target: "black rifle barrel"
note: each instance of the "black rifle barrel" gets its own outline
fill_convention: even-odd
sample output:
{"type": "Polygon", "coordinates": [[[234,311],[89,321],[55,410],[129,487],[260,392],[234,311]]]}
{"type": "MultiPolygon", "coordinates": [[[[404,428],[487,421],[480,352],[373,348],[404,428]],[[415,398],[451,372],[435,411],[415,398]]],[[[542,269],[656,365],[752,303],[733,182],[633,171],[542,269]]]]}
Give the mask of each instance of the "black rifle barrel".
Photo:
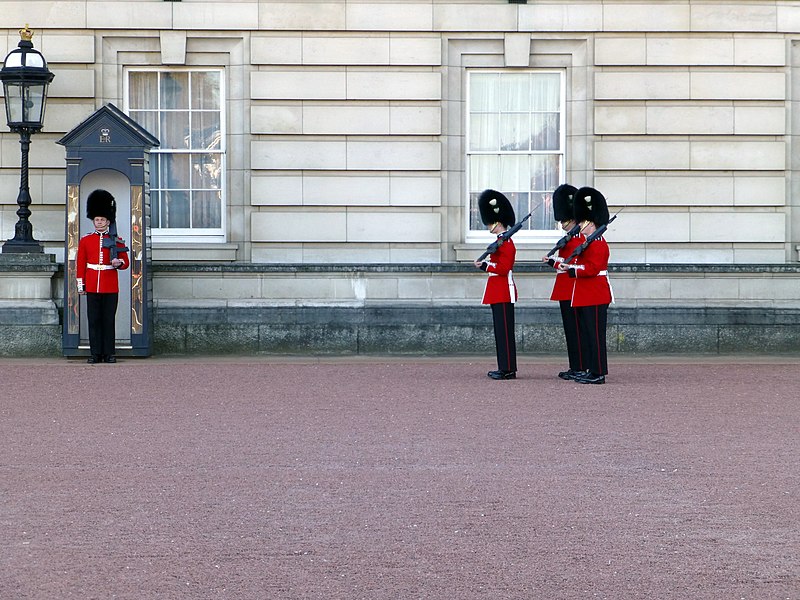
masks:
{"type": "Polygon", "coordinates": [[[486,250],[481,256],[477,258],[476,262],[481,262],[488,256],[493,253],[506,241],[511,238],[514,234],[520,230],[522,226],[531,216],[533,211],[526,215],[523,219],[504,232],[498,235],[496,240],[489,245],[486,250]]]}
{"type": "Polygon", "coordinates": [[[603,235],[603,234],[607,229],[608,225],[616,219],[619,213],[610,218],[608,222],[598,228],[591,234],[587,238],[582,244],[577,247],[567,259],[565,259],[564,263],[568,263],[577,256],[581,254],[590,244],[603,235]]]}
{"type": "Polygon", "coordinates": [[[580,224],[576,223],[556,244],[546,255],[548,258],[555,254],[558,250],[562,248],[574,237],[580,232],[580,224]]]}

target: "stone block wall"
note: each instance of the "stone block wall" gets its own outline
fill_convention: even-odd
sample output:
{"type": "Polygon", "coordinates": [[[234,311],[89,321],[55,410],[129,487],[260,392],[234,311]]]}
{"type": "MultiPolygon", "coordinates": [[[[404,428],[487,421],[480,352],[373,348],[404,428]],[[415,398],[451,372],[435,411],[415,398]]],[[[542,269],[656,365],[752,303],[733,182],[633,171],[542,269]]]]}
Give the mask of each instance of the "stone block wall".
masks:
{"type": "MultiPolygon", "coordinates": [[[[155,303],[153,321],[156,354],[292,354],[297,355],[356,354],[493,354],[493,341],[490,311],[479,303],[486,276],[466,265],[414,266],[298,266],[286,269],[261,265],[186,264],[154,267],[155,303]]],[[[611,266],[616,301],[609,311],[608,351],[615,354],[773,354],[800,353],[800,267],[786,266],[701,268],[671,265],[611,266]]],[[[5,258],[0,269],[0,356],[47,356],[60,354],[61,330],[59,311],[63,274],[54,263],[36,266],[39,282],[22,293],[15,268],[5,258]]],[[[548,299],[554,278],[551,269],[528,263],[515,271],[521,298],[516,306],[518,343],[521,355],[561,355],[565,351],[559,309],[548,299]]]]}
{"type": "MultiPolygon", "coordinates": [[[[796,261],[800,230],[794,137],[799,126],[792,106],[800,91],[797,76],[800,5],[763,0],[670,3],[589,1],[516,4],[498,1],[372,2],[193,2],[60,0],[4,2],[0,47],[14,48],[19,26],[29,22],[54,74],[44,131],[35,137],[31,152],[31,188],[36,233],[61,261],[63,250],[64,159],[55,140],[107,101],[124,107],[126,67],[215,67],[224,69],[228,140],[226,233],[217,243],[235,245],[230,261],[260,263],[443,263],[466,260],[485,243],[466,229],[465,133],[466,73],[482,69],[545,68],[566,73],[566,181],[595,186],[606,194],[613,209],[626,209],[609,234],[620,259],[627,263],[780,264],[796,261]],[[284,236],[284,223],[294,231],[284,236]]],[[[14,134],[0,135],[0,237],[8,237],[15,221],[12,192],[18,184],[19,142],[14,134]]],[[[184,261],[210,260],[219,254],[190,239],[184,261]]],[[[519,236],[520,247],[543,248],[559,236],[519,236]]],[[[167,247],[164,260],[183,260],[167,247]]],[[[159,260],[159,239],[155,240],[154,257],[159,260]]]]}
{"type": "MultiPolygon", "coordinates": [[[[470,319],[483,283],[470,272],[470,263],[486,246],[487,238],[467,230],[466,115],[468,73],[473,70],[548,69],[564,73],[566,150],[563,179],[603,190],[613,211],[624,209],[608,232],[619,319],[636,326],[637,315],[663,307],[698,316],[686,323],[666,323],[681,341],[705,330],[703,348],[723,348],[730,322],[703,329],[708,310],[749,310],[742,324],[764,332],[777,325],[757,321],[756,312],[764,306],[778,323],[795,309],[800,293],[795,272],[800,244],[800,188],[796,139],[800,128],[800,3],[769,0],[650,2],[596,0],[514,4],[499,0],[376,2],[159,1],[9,0],[0,14],[0,49],[11,50],[19,40],[17,30],[27,22],[37,32],[34,40],[55,73],[43,131],[32,138],[30,180],[34,234],[63,263],[65,178],[63,149],[54,142],[107,101],[125,107],[126,68],[222,68],[225,82],[227,145],[225,232],[219,239],[154,239],[157,314],[163,328],[182,327],[184,340],[194,339],[181,320],[195,312],[229,330],[230,340],[292,339],[290,330],[251,330],[243,311],[292,307],[291,320],[301,322],[303,309],[335,309],[344,326],[330,337],[309,330],[308,347],[347,340],[350,311],[383,308],[411,320],[410,328],[386,321],[411,348],[414,307],[432,306],[438,320],[430,325],[431,336],[482,337],[456,322],[470,319]],[[465,311],[452,322],[447,307],[465,311]]],[[[534,266],[560,235],[556,232],[518,235],[520,285],[530,305],[521,304],[523,338],[535,338],[549,327],[548,278],[534,266]]],[[[20,158],[18,135],[0,131],[0,241],[13,236],[20,158]]],[[[634,336],[629,329],[616,336],[618,349],[659,346],[643,330],[634,336]]],[[[39,290],[50,318],[59,294],[39,290]]],[[[383,339],[365,324],[358,327],[364,339],[383,339]]],[[[37,319],[5,306],[20,324],[37,319]]],[[[4,281],[7,296],[21,283],[4,281]]],[[[758,334],[740,338],[744,348],[758,334]]]]}

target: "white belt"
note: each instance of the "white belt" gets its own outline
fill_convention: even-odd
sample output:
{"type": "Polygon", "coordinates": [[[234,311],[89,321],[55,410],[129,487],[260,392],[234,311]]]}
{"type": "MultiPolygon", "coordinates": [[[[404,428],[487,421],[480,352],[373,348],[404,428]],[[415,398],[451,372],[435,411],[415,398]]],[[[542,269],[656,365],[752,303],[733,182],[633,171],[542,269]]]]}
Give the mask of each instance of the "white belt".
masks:
{"type": "MultiPolygon", "coordinates": [[[[603,270],[603,271],[598,272],[597,276],[606,276],[608,275],[608,271],[607,270],[603,270]]],[[[557,275],[561,275],[568,274],[568,272],[566,271],[559,271],[558,270],[557,275]]]]}
{"type": "Polygon", "coordinates": [[[87,268],[98,271],[107,270],[114,270],[115,268],[113,265],[95,264],[88,263],[90,264],[86,264],[87,268]]]}

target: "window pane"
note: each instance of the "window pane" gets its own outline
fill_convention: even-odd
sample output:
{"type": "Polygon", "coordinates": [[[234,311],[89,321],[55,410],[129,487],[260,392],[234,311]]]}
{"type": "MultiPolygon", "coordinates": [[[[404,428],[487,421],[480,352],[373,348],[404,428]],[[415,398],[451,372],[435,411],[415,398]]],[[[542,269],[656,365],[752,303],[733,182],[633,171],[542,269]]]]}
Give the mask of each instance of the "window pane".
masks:
{"type": "Polygon", "coordinates": [[[470,185],[470,190],[476,190],[479,192],[489,188],[494,188],[497,184],[493,182],[496,178],[499,169],[500,157],[496,155],[478,155],[470,157],[469,161],[470,185]]]}
{"type": "Polygon", "coordinates": [[[530,82],[531,75],[526,73],[524,74],[513,74],[503,75],[499,82],[500,111],[528,111],[531,105],[530,82]]]}
{"type": "Polygon", "coordinates": [[[497,114],[479,114],[471,116],[470,129],[470,150],[475,151],[494,151],[498,150],[499,127],[497,114]]]}
{"type": "Polygon", "coordinates": [[[526,192],[503,192],[508,198],[511,204],[514,209],[516,221],[518,221],[526,216],[530,210],[530,194],[526,192]]]}
{"type": "Polygon", "coordinates": [[[148,132],[157,138],[159,137],[158,114],[156,111],[130,111],[130,117],[148,132]]]}
{"type": "Polygon", "coordinates": [[[192,91],[191,108],[195,109],[220,110],[220,72],[196,72],[192,74],[192,91]]]}
{"type": "Polygon", "coordinates": [[[499,168],[494,174],[494,185],[496,189],[510,192],[519,191],[528,191],[530,180],[530,157],[526,154],[520,155],[512,155],[500,157],[499,168]]]}
{"type": "Polygon", "coordinates": [[[221,165],[222,155],[218,153],[205,153],[203,154],[193,154],[191,159],[192,161],[192,180],[191,184],[193,189],[210,189],[217,190],[221,189],[221,165]]]}
{"type": "Polygon", "coordinates": [[[478,200],[480,192],[472,192],[470,195],[469,227],[472,230],[480,230],[485,228],[480,217],[478,206],[478,200]]]}
{"type": "Polygon", "coordinates": [[[162,207],[162,220],[160,226],[163,228],[186,228],[190,227],[189,214],[189,191],[166,191],[161,193],[164,200],[162,207]]]}
{"type": "Polygon", "coordinates": [[[561,80],[558,74],[553,73],[551,74],[541,74],[533,78],[532,83],[531,100],[535,110],[552,111],[559,111],[561,98],[560,85],[561,80]]]}
{"type": "Polygon", "coordinates": [[[156,189],[160,188],[160,176],[161,164],[164,158],[164,155],[154,154],[150,154],[150,187],[156,189]]]}
{"type": "Polygon", "coordinates": [[[530,224],[526,229],[535,230],[541,230],[556,229],[557,225],[554,220],[552,204],[552,192],[536,192],[532,194],[532,204],[534,212],[529,220],[530,224]]]}
{"type": "Polygon", "coordinates": [[[191,149],[214,150],[221,150],[220,119],[220,112],[194,112],[191,115],[192,123],[191,149]]]}
{"type": "Polygon", "coordinates": [[[527,113],[523,114],[515,113],[500,115],[500,149],[503,151],[527,151],[530,149],[531,137],[531,115],[527,113]]]}
{"type": "Polygon", "coordinates": [[[192,224],[193,228],[217,228],[221,227],[221,199],[220,192],[196,192],[193,194],[192,211],[192,224]]]}
{"type": "Polygon", "coordinates": [[[131,72],[129,79],[129,107],[132,109],[153,109],[158,107],[158,89],[157,85],[158,81],[158,74],[154,72],[131,72]]]}
{"type": "Polygon", "coordinates": [[[559,178],[559,161],[557,155],[534,155],[530,157],[531,161],[531,172],[530,189],[534,191],[552,191],[558,186],[559,178]]]}
{"type": "Polygon", "coordinates": [[[150,224],[151,228],[161,228],[160,217],[161,212],[160,208],[162,200],[161,199],[161,192],[151,190],[150,201],[150,224]]]}
{"type": "Polygon", "coordinates": [[[532,130],[533,134],[532,143],[532,149],[539,151],[560,149],[560,119],[558,113],[537,113],[532,116],[532,130]]]}
{"type": "Polygon", "coordinates": [[[162,156],[161,189],[189,189],[190,185],[190,156],[187,154],[166,154],[162,156]]]}
{"type": "Polygon", "coordinates": [[[499,91],[497,83],[499,74],[472,74],[470,81],[471,88],[470,93],[470,104],[472,112],[496,112],[498,108],[497,95],[499,91]]]}
{"type": "Polygon", "coordinates": [[[181,111],[179,112],[162,112],[160,120],[161,125],[160,130],[161,135],[160,140],[162,149],[188,149],[190,139],[189,120],[189,113],[181,111]]]}
{"type": "Polygon", "coordinates": [[[161,109],[189,109],[188,96],[188,73],[182,72],[165,72],[161,74],[161,82],[160,86],[161,94],[161,109]]]}

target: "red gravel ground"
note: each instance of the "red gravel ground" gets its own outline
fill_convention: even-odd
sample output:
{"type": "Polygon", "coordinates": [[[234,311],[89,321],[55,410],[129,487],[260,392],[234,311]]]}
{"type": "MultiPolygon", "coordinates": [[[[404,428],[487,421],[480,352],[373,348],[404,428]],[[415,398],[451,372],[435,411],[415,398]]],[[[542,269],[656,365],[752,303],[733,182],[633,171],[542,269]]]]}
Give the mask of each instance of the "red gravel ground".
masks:
{"type": "Polygon", "coordinates": [[[0,360],[0,593],[1,599],[250,599],[285,600],[712,599],[800,599],[800,400],[800,359],[670,361],[613,359],[606,386],[582,386],[556,379],[556,361],[524,362],[518,381],[489,381],[490,359],[417,359],[283,360],[259,359],[148,359],[93,366],[70,360],[0,360]]]}

